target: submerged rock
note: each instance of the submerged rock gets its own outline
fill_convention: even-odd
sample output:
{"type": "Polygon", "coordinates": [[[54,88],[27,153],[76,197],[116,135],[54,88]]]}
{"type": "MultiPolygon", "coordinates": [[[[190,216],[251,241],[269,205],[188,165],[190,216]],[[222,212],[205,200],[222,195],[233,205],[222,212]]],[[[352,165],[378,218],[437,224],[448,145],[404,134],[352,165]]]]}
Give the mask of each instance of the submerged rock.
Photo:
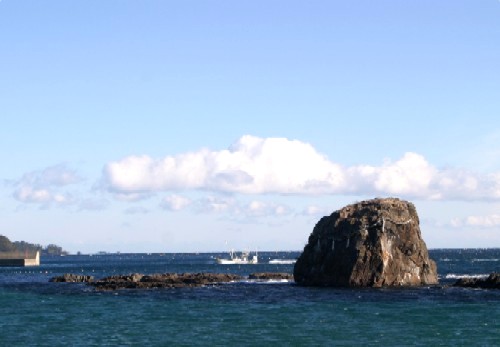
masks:
{"type": "Polygon", "coordinates": [[[308,241],[294,268],[294,276],[296,284],[310,286],[353,286],[357,287],[414,286],[438,283],[436,264],[429,257],[425,243],[421,237],[417,212],[412,203],[394,198],[366,200],[347,206],[321,219],[316,225],[308,241]]]}
{"type": "Polygon", "coordinates": [[[492,273],[486,278],[476,278],[470,277],[462,278],[456,281],[452,286],[459,287],[479,288],[486,289],[500,289],[500,273],[492,273]]]}

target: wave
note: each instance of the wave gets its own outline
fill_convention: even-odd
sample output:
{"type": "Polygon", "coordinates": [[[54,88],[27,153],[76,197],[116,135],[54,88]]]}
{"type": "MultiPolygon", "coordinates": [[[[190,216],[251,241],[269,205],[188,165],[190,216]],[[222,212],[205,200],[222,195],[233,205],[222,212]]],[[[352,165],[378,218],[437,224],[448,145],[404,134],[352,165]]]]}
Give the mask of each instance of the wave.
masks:
{"type": "Polygon", "coordinates": [[[486,278],[490,275],[488,274],[448,274],[444,277],[447,279],[453,279],[470,278],[486,278]]]}
{"type": "Polygon", "coordinates": [[[221,285],[240,284],[275,284],[294,283],[294,280],[290,279],[240,279],[242,280],[236,280],[227,282],[223,282],[219,284],[221,285]]]}
{"type": "Polygon", "coordinates": [[[296,259],[271,259],[270,261],[269,259],[269,264],[294,264],[296,261],[296,259]]]}
{"type": "Polygon", "coordinates": [[[491,259],[472,259],[472,262],[494,262],[499,261],[499,259],[495,259],[489,258],[491,259]]]}

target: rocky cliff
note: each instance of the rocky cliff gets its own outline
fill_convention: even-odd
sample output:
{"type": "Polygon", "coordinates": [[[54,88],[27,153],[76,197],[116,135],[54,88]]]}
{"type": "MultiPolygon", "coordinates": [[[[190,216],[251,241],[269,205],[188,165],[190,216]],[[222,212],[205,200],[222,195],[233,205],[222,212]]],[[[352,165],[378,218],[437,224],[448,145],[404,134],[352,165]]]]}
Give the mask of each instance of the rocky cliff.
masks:
{"type": "Polygon", "coordinates": [[[421,237],[417,212],[412,203],[394,198],[384,198],[365,201],[347,206],[321,219],[316,225],[303,252],[295,264],[294,277],[297,284],[312,286],[366,286],[371,287],[394,286],[412,286],[438,283],[436,264],[429,258],[426,246],[421,237]]]}

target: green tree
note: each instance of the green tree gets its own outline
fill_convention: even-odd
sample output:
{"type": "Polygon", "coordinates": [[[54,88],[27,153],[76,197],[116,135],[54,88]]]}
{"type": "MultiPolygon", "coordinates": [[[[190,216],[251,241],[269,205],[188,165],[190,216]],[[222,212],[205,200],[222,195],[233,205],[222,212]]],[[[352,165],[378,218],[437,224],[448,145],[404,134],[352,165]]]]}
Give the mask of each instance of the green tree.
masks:
{"type": "Polygon", "coordinates": [[[48,247],[47,245],[43,251],[44,254],[53,255],[57,255],[68,254],[61,247],[54,244],[49,244],[48,247]]]}
{"type": "Polygon", "coordinates": [[[12,252],[16,250],[16,248],[15,246],[6,236],[0,235],[0,252],[12,252]]]}
{"type": "Polygon", "coordinates": [[[66,255],[69,253],[65,251],[61,247],[54,244],[50,244],[45,247],[39,244],[34,244],[24,241],[18,241],[12,242],[6,237],[0,234],[0,252],[16,252],[33,254],[39,251],[44,255],[66,255]]]}

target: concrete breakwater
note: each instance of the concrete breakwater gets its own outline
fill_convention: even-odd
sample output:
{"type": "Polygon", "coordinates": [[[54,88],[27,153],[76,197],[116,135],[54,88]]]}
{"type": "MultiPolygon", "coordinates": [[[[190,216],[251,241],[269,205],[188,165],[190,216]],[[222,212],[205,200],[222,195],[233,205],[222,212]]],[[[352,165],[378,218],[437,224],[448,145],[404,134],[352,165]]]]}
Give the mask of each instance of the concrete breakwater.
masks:
{"type": "Polygon", "coordinates": [[[0,252],[0,266],[9,267],[17,267],[36,266],[40,266],[40,251],[36,251],[38,252],[29,254],[20,252],[0,252]]]}

